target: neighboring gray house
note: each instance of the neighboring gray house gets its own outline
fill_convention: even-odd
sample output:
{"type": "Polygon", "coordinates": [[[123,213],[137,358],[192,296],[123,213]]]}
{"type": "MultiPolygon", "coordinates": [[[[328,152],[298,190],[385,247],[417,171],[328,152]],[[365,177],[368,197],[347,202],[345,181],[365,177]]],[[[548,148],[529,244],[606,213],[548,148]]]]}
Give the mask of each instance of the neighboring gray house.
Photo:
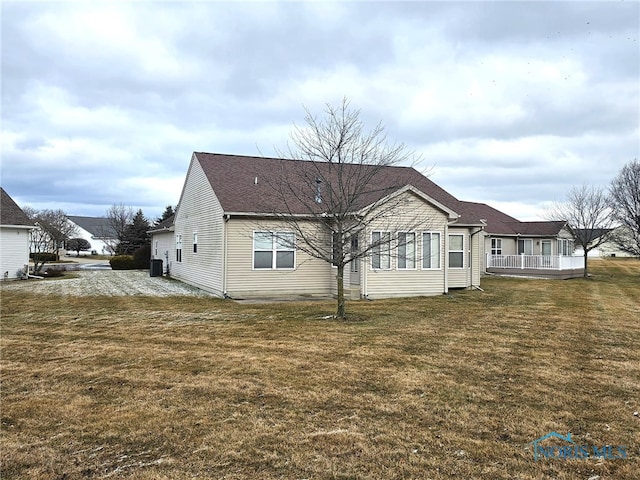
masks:
{"type": "Polygon", "coordinates": [[[21,272],[28,272],[29,256],[29,231],[35,227],[27,216],[3,188],[0,187],[0,280],[8,280],[20,278],[24,274],[21,272]]]}
{"type": "Polygon", "coordinates": [[[109,224],[108,218],[102,217],[98,217],[78,216],[68,215],[67,218],[77,229],[78,233],[77,237],[86,239],[91,244],[91,248],[89,252],[104,255],[112,255],[117,244],[117,236],[115,231],[109,224]]]}
{"type": "MultiPolygon", "coordinates": [[[[152,229],[152,256],[163,260],[172,277],[220,296],[243,297],[335,294],[335,269],[330,263],[313,258],[298,248],[280,244],[278,238],[289,238],[289,245],[302,241],[272,214],[279,206],[273,206],[265,180],[292,167],[315,175],[316,168],[329,168],[324,164],[284,159],[215,154],[195,152],[192,156],[173,223],[169,222],[152,229]]],[[[430,219],[428,228],[415,231],[383,231],[386,227],[375,223],[352,240],[352,245],[373,245],[380,235],[401,235],[411,246],[411,251],[381,251],[367,259],[351,263],[351,271],[345,275],[345,292],[352,298],[376,298],[443,294],[454,288],[466,288],[479,285],[482,261],[484,222],[474,212],[470,203],[460,201],[411,167],[384,167],[384,171],[376,177],[376,185],[369,185],[366,205],[384,205],[392,199],[401,201],[402,209],[397,216],[424,216],[430,219]]],[[[331,233],[310,222],[309,231],[327,238],[327,248],[331,248],[331,233]]],[[[292,198],[293,210],[282,207],[281,213],[306,214],[303,210],[297,211],[292,198]]]]}

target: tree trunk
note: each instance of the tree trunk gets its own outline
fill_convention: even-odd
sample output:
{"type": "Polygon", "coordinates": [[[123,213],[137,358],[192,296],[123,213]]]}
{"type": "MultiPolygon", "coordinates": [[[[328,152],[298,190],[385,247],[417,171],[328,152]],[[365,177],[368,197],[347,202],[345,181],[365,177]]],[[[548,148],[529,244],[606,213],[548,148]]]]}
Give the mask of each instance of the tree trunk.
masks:
{"type": "Polygon", "coordinates": [[[588,278],[588,267],[587,269],[588,263],[588,252],[585,246],[584,251],[584,275],[583,273],[584,278],[588,278]]]}
{"type": "Polygon", "coordinates": [[[336,317],[340,319],[345,319],[345,310],[344,287],[344,264],[341,263],[337,265],[337,274],[336,278],[337,282],[337,308],[336,317]]]}

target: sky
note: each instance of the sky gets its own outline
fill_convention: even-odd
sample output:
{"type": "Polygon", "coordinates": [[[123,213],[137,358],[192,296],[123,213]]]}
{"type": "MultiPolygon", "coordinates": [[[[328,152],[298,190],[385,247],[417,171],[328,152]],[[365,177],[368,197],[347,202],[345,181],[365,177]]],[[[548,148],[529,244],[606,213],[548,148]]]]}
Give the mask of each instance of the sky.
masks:
{"type": "Polygon", "coordinates": [[[543,220],[548,203],[561,200],[574,185],[606,186],[625,164],[640,156],[640,1],[501,2],[230,2],[98,1],[38,2],[1,0],[1,184],[20,206],[62,209],[70,215],[104,216],[111,205],[121,203],[143,211],[149,220],[158,217],[167,205],[177,205],[192,152],[276,156],[286,145],[294,125],[304,125],[305,109],[321,117],[325,104],[338,105],[346,97],[369,129],[381,122],[390,141],[403,143],[421,159],[414,166],[459,199],[486,203],[522,220],[543,220]]]}

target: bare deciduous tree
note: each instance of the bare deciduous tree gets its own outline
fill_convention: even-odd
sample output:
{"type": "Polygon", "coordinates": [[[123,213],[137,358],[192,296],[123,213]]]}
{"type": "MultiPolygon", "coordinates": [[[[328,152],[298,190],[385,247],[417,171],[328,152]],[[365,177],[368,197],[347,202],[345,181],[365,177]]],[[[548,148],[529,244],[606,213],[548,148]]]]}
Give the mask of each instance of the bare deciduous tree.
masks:
{"type": "Polygon", "coordinates": [[[101,236],[103,240],[112,254],[118,253],[121,245],[126,239],[127,229],[133,220],[134,214],[132,207],[126,206],[122,203],[118,204],[114,204],[106,211],[107,225],[108,227],[105,232],[101,232],[101,236]]]}
{"type": "Polygon", "coordinates": [[[306,110],[305,127],[294,126],[290,143],[284,152],[278,152],[282,158],[305,161],[285,162],[280,172],[274,172],[270,183],[274,205],[271,213],[291,231],[295,232],[295,245],[290,245],[294,236],[284,234],[274,241],[304,252],[314,258],[326,261],[336,267],[337,318],[345,318],[344,276],[347,265],[369,257],[375,262],[387,262],[399,245],[403,255],[415,255],[416,239],[395,234],[425,229],[431,220],[428,214],[416,214],[406,206],[406,197],[402,195],[402,188],[406,186],[401,180],[388,177],[388,167],[415,161],[414,153],[407,150],[404,144],[389,143],[381,124],[366,132],[358,110],[351,110],[346,99],[337,107],[326,105],[323,118],[319,119],[306,110]],[[373,225],[380,235],[369,234],[373,225]]]}
{"type": "Polygon", "coordinates": [[[33,221],[36,227],[31,233],[30,242],[30,250],[34,264],[34,272],[38,273],[46,262],[49,254],[55,254],[57,259],[59,259],[59,250],[68,239],[79,234],[76,226],[68,221],[66,213],[60,209],[55,210],[49,209],[37,210],[27,206],[23,210],[28,217],[33,221]]]}
{"type": "Polygon", "coordinates": [[[640,163],[637,159],[630,162],[623,167],[616,178],[612,182],[609,188],[612,206],[613,217],[618,227],[613,231],[611,239],[620,249],[635,256],[640,257],[640,163]]]}
{"type": "Polygon", "coordinates": [[[607,194],[604,188],[584,185],[573,187],[567,195],[564,202],[555,202],[545,215],[550,219],[567,221],[567,227],[574,237],[576,243],[583,248],[584,256],[584,277],[588,277],[588,253],[608,241],[613,223],[607,194]]]}

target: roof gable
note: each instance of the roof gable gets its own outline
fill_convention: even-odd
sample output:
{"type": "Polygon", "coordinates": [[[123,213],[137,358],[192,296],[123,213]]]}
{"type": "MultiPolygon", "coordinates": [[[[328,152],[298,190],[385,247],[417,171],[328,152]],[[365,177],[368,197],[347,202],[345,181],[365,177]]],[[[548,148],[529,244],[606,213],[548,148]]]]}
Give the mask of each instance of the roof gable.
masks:
{"type": "Polygon", "coordinates": [[[0,224],[4,225],[23,226],[33,226],[33,223],[22,210],[2,187],[0,187],[0,224]]]}

